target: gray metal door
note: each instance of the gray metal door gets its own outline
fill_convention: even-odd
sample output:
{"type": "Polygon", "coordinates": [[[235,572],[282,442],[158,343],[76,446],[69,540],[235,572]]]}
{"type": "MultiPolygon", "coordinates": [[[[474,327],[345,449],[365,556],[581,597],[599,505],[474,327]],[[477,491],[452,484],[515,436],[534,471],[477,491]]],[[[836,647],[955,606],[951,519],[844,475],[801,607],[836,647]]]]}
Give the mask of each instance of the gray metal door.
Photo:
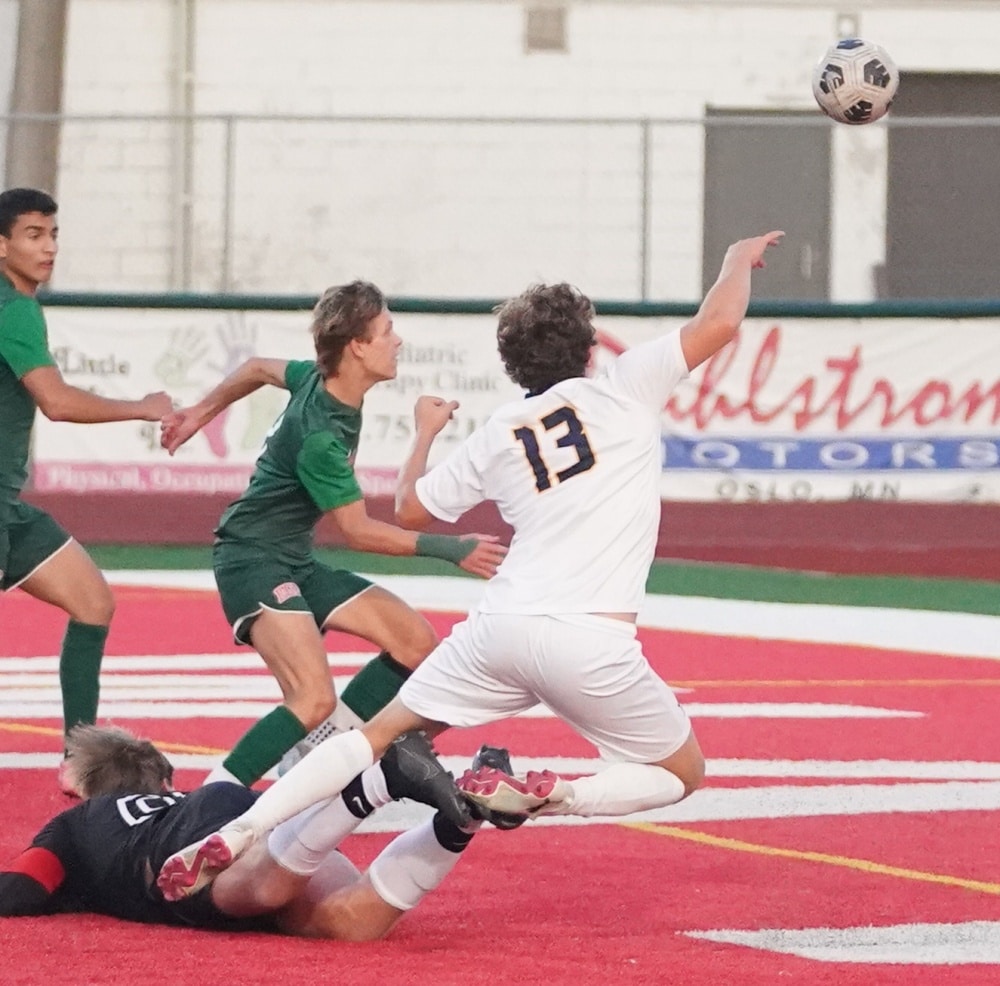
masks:
{"type": "Polygon", "coordinates": [[[796,114],[709,108],[706,121],[703,254],[703,287],[706,291],[714,281],[727,246],[736,239],[774,229],[786,229],[786,240],[781,248],[768,255],[768,277],[754,284],[754,298],[825,300],[829,295],[830,127],[816,125],[814,113],[796,114]],[[763,122],[778,117],[807,117],[811,123],[763,122]]]}
{"type": "MultiPolygon", "coordinates": [[[[980,298],[1000,296],[1000,275],[997,258],[1000,253],[1000,130],[989,126],[911,126],[889,129],[886,266],[880,279],[880,295],[889,298],[980,298]]],[[[955,116],[959,117],[1000,116],[1000,75],[903,73],[891,119],[955,116]]]]}

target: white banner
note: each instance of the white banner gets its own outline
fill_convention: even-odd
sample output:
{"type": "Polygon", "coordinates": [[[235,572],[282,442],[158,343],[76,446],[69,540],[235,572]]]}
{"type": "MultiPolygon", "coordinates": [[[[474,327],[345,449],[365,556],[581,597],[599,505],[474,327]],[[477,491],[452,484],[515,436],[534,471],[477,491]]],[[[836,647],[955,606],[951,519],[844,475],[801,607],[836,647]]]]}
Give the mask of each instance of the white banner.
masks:
{"type": "MultiPolygon", "coordinates": [[[[886,499],[1000,502],[1000,320],[810,320],[745,321],[738,340],[697,371],[673,395],[664,412],[663,498],[714,501],[886,499]]],[[[68,382],[114,397],[134,397],[163,388],[183,405],[196,400],[248,356],[310,358],[309,313],[51,309],[47,311],[53,353],[68,382]]],[[[39,416],[35,440],[35,487],[41,490],[222,491],[236,495],[243,489],[264,436],[287,399],[282,391],[267,386],[226,411],[171,459],[158,446],[158,426],[136,422],[96,425],[55,424],[39,416]]],[[[454,421],[435,446],[437,458],[484,421],[495,406],[521,394],[505,377],[495,347],[495,321],[491,316],[395,315],[397,329],[404,339],[397,380],[375,386],[366,399],[357,471],[367,494],[390,494],[412,435],[412,403],[420,393],[432,393],[461,402],[454,421]]],[[[601,318],[601,359],[680,324],[676,319],[601,318]]]]}

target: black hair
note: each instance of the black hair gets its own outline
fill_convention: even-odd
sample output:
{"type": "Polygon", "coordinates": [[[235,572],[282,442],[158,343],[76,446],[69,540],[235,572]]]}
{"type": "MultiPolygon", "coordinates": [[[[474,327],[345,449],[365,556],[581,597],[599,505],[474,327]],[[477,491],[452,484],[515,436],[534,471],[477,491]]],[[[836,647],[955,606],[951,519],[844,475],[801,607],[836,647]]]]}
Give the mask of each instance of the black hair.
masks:
{"type": "Polygon", "coordinates": [[[57,203],[48,193],[41,190],[29,188],[13,188],[0,193],[0,236],[9,237],[18,218],[24,214],[38,212],[45,216],[54,215],[57,211],[57,203]]]}

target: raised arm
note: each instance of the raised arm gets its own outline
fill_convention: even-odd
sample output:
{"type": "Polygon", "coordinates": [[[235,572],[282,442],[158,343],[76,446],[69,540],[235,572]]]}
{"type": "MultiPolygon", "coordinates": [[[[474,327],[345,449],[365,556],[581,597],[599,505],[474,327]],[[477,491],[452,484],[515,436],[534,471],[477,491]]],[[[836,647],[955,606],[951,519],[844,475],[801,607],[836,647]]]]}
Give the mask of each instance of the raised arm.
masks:
{"type": "Polygon", "coordinates": [[[161,422],[161,446],[173,455],[176,450],[207,424],[225,408],[267,384],[285,388],[285,373],[289,360],[254,357],[245,361],[196,403],[166,415],[161,422]]]}
{"type": "Polygon", "coordinates": [[[767,247],[778,245],[785,234],[781,231],[772,231],[763,235],[734,242],[728,249],[716,281],[707,294],[694,318],[681,329],[681,344],[688,368],[692,370],[713,355],[733,339],[747,311],[751,292],[751,270],[765,267],[764,256],[767,247]]]}
{"type": "Polygon", "coordinates": [[[47,364],[28,371],[22,378],[22,382],[43,414],[51,420],[80,423],[96,423],[133,420],[157,421],[171,411],[172,401],[164,391],[151,393],[138,400],[125,400],[105,397],[67,383],[57,367],[47,364]]]}
{"type": "Polygon", "coordinates": [[[416,436],[413,447],[401,471],[397,491],[397,519],[400,519],[399,503],[404,489],[409,489],[413,505],[403,513],[405,528],[369,517],[363,498],[358,498],[347,504],[330,510],[351,549],[402,556],[414,555],[440,558],[451,562],[467,572],[486,578],[492,577],[508,551],[496,536],[479,534],[456,536],[418,532],[434,519],[420,504],[412,487],[425,470],[428,452],[435,436],[448,421],[458,403],[424,395],[417,401],[415,410],[416,436]]]}
{"type": "Polygon", "coordinates": [[[445,426],[459,405],[457,401],[446,401],[441,398],[426,395],[419,397],[414,407],[415,435],[411,448],[398,476],[395,503],[396,520],[405,527],[417,530],[424,530],[435,518],[423,505],[416,494],[415,483],[426,471],[430,449],[436,436],[445,426]]]}

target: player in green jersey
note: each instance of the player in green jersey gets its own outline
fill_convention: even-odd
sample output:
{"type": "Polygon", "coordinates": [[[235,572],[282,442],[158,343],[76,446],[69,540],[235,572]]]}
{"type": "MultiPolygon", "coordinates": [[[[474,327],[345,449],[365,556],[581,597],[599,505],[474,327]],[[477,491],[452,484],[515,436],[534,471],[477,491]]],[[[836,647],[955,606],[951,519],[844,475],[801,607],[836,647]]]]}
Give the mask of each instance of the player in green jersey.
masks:
{"type": "Polygon", "coordinates": [[[324,514],[333,517],[350,549],[398,556],[425,555],[447,559],[472,574],[491,578],[507,551],[495,537],[475,534],[462,537],[419,534],[369,516],[353,466],[360,435],[363,397],[374,384],[395,378],[400,342],[381,291],[369,282],[358,281],[327,290],[314,308],[312,328],[316,358],[308,361],[256,358],[247,360],[194,405],[172,413],[163,419],[161,443],[171,454],[231,404],[267,383],[290,391],[289,404],[270,431],[246,492],[226,509],[215,532],[213,566],[222,604],[237,641],[254,646],[280,684],[284,702],[250,729],[205,782],[230,779],[250,786],[290,751],[305,752],[334,730],[359,726],[383,707],[438,641],[428,621],[394,594],[351,572],[335,570],[313,558],[313,531],[324,514]],[[343,631],[371,641],[382,651],[351,680],[338,703],[332,684],[322,633],[328,630],[343,631]]]}
{"type": "Polygon", "coordinates": [[[35,293],[50,280],[57,251],[57,204],[46,192],[16,187],[0,194],[0,591],[16,587],[67,612],[69,621],[59,657],[65,731],[80,723],[94,723],[98,705],[100,664],[115,602],[104,576],[87,553],[50,515],[20,499],[27,477],[30,440],[36,407],[50,420],[89,423],[131,420],[157,421],[172,408],[170,398],[163,392],[148,394],[139,401],[110,399],[70,385],[64,380],[49,351],[46,322],[35,293]]]}

